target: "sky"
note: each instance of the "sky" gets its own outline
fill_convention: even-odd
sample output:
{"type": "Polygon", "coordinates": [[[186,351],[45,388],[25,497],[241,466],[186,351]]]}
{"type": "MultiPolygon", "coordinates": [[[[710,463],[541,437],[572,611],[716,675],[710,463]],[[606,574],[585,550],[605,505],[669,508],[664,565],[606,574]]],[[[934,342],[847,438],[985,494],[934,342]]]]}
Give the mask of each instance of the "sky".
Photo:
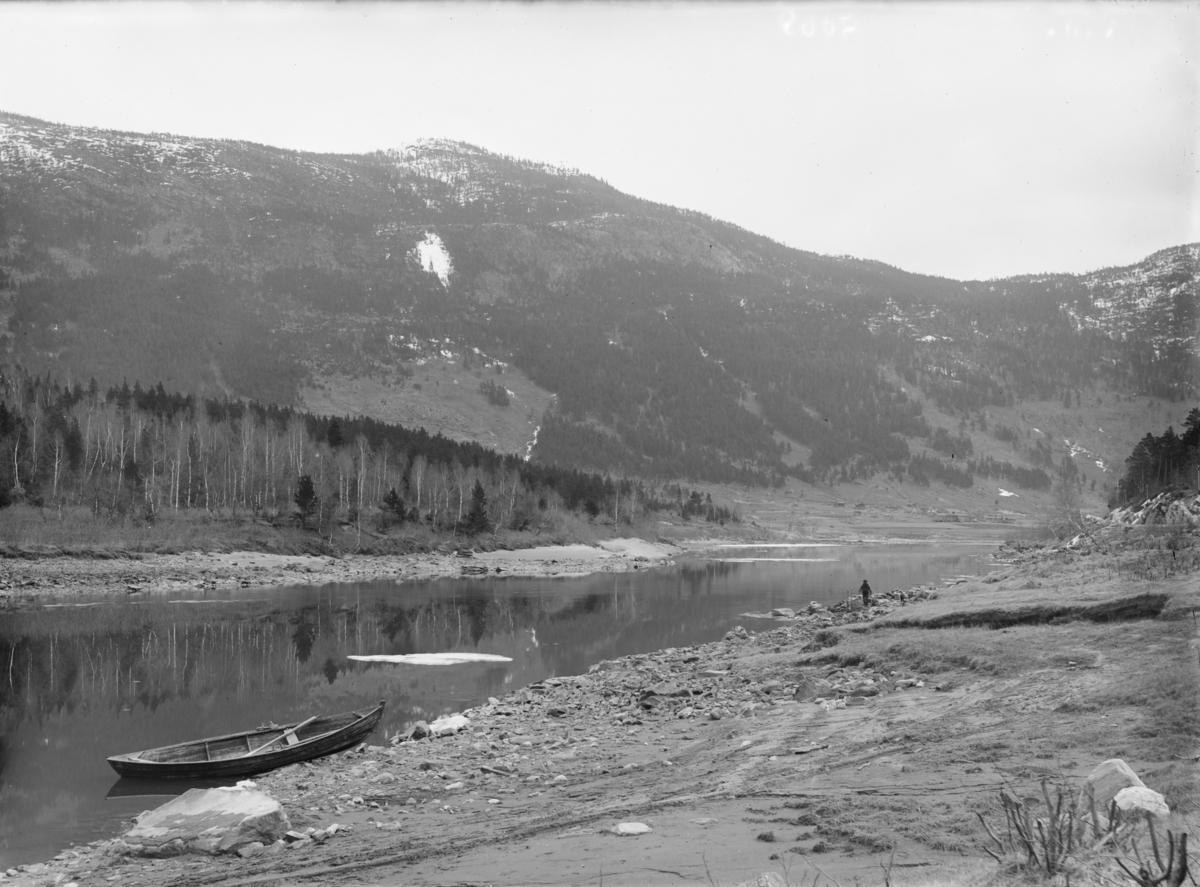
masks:
{"type": "Polygon", "coordinates": [[[968,280],[1044,272],[1079,272],[1138,261],[1156,250],[1200,239],[1200,3],[676,3],[168,3],[0,3],[0,110],[81,126],[246,140],[300,150],[360,153],[434,137],[462,140],[496,152],[578,168],[638,197],[702,211],[800,249],[878,260],[912,271],[968,280]]]}

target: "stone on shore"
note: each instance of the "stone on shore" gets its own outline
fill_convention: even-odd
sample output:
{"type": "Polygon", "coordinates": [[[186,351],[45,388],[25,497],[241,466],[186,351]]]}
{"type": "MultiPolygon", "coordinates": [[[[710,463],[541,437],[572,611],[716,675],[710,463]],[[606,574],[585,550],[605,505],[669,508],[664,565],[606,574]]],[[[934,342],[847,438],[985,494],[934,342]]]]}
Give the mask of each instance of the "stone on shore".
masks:
{"type": "Polygon", "coordinates": [[[611,829],[612,833],[619,836],[635,836],[645,834],[652,831],[651,827],[643,823],[637,822],[624,822],[618,824],[611,829]]]}
{"type": "Polygon", "coordinates": [[[136,855],[165,856],[193,852],[213,854],[238,852],[243,848],[255,843],[261,848],[283,838],[291,826],[280,802],[262,792],[244,789],[193,789],[140,817],[136,825],[123,836],[124,842],[136,855]]]}
{"type": "Polygon", "coordinates": [[[455,714],[441,717],[435,720],[429,727],[430,734],[436,737],[447,736],[459,732],[468,728],[470,724],[469,719],[460,714],[455,714]]]}
{"type": "Polygon", "coordinates": [[[1090,787],[1099,814],[1106,815],[1111,802],[1122,789],[1133,787],[1145,788],[1144,783],[1122,759],[1109,759],[1097,766],[1087,778],[1086,785],[1090,787]]]}
{"type": "Polygon", "coordinates": [[[1142,811],[1160,817],[1165,817],[1169,815],[1170,811],[1164,797],[1156,791],[1145,787],[1132,786],[1120,790],[1114,798],[1118,808],[1123,811],[1142,811]]]}

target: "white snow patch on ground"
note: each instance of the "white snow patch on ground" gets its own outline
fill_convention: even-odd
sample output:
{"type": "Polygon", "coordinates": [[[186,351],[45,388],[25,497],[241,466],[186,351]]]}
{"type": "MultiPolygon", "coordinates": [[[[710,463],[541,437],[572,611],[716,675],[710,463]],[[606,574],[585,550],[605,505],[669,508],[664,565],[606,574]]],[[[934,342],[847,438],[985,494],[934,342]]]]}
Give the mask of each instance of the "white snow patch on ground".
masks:
{"type": "Polygon", "coordinates": [[[442,282],[444,286],[448,286],[449,276],[453,269],[450,256],[442,240],[436,233],[426,232],[425,239],[418,243],[415,248],[420,262],[423,268],[437,275],[442,282]]]}
{"type": "Polygon", "coordinates": [[[1002,488],[998,488],[998,492],[1000,497],[1018,497],[1018,494],[1008,491],[1002,488]]]}
{"type": "Polygon", "coordinates": [[[534,449],[537,443],[538,435],[540,431],[540,425],[534,429],[532,438],[528,444],[523,458],[526,462],[530,461],[534,449]]]}

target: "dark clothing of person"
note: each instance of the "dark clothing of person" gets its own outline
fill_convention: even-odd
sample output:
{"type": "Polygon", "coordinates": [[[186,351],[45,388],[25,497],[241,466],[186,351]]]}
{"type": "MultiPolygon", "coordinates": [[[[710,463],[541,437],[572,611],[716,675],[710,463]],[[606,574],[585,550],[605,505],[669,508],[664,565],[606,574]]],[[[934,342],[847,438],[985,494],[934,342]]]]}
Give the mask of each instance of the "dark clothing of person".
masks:
{"type": "Polygon", "coordinates": [[[863,605],[864,607],[869,605],[872,593],[872,590],[867,580],[864,580],[860,588],[860,592],[862,596],[863,605]]]}

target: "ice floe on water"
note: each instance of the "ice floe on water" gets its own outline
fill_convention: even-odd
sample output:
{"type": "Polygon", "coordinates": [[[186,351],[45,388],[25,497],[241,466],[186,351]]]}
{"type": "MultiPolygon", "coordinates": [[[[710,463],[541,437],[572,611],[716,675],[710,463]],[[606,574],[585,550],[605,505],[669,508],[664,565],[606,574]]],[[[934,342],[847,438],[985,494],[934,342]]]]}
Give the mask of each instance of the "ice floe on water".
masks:
{"type": "Polygon", "coordinates": [[[383,654],[365,655],[350,655],[346,658],[357,661],[370,662],[383,662],[397,664],[424,665],[448,665],[478,662],[511,662],[512,658],[493,654],[448,652],[441,653],[425,653],[394,655],[383,654]]]}

